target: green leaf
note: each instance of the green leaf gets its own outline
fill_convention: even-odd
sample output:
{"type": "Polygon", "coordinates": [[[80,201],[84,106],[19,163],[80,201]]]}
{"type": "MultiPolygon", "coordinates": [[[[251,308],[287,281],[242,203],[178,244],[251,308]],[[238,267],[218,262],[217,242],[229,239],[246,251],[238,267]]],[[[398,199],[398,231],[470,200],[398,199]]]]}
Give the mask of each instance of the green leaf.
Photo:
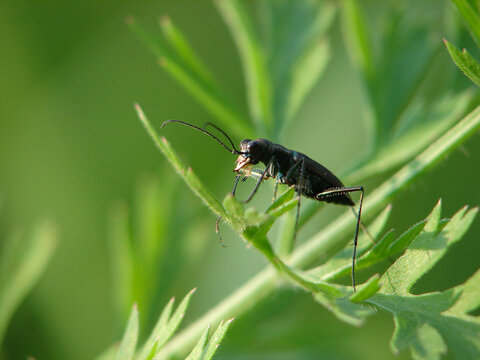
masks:
{"type": "Polygon", "coordinates": [[[368,82],[372,81],[375,73],[375,67],[374,56],[369,31],[366,24],[366,20],[356,0],[347,0],[341,2],[342,8],[342,24],[344,35],[350,55],[354,63],[359,69],[366,80],[368,82]]]}
{"type": "Polygon", "coordinates": [[[194,288],[186,295],[177,308],[170,319],[168,321],[163,328],[159,329],[158,335],[159,341],[158,349],[163,345],[163,344],[167,342],[176,330],[180,324],[180,323],[184,317],[186,311],[190,301],[191,297],[196,290],[196,288],[194,288]]]}
{"type": "MultiPolygon", "coordinates": [[[[480,128],[480,107],[477,107],[451,128],[446,131],[415,158],[405,165],[391,177],[373,192],[367,195],[364,204],[364,209],[362,213],[362,219],[366,219],[373,209],[379,210],[377,206],[386,202],[404,186],[411,182],[443,159],[445,155],[450,153],[473,134],[480,128]]],[[[312,243],[311,247],[318,246],[327,238],[329,233],[338,226],[347,226],[346,223],[351,223],[354,219],[349,217],[351,215],[346,213],[345,217],[339,218],[338,222],[332,223],[332,227],[327,227],[312,243]]],[[[307,204],[303,209],[300,224],[304,223],[315,214],[318,208],[311,204],[307,204]]],[[[309,253],[316,253],[310,248],[305,247],[301,252],[301,257],[305,256],[305,259],[310,259],[309,253]]],[[[346,184],[355,182],[347,179],[346,184]]]]}
{"type": "Polygon", "coordinates": [[[191,168],[187,168],[183,165],[178,156],[165,138],[160,138],[138,104],[135,104],[135,108],[140,119],[156,145],[174,168],[196,195],[200,197],[205,204],[217,215],[229,220],[230,220],[225,210],[221,204],[201,182],[193,172],[191,168]]]}
{"type": "Polygon", "coordinates": [[[173,308],[174,298],[171,299],[164,309],[152,332],[143,346],[138,358],[139,360],[156,359],[158,358],[158,353],[161,349],[169,340],[177,329],[183,319],[191,298],[196,289],[195,287],[186,295],[172,315],[171,314],[173,308]]]}
{"type": "Polygon", "coordinates": [[[207,327],[204,332],[201,336],[197,343],[194,347],[191,352],[185,359],[186,360],[201,360],[204,351],[205,345],[206,347],[210,327],[207,327]]]}
{"type": "Polygon", "coordinates": [[[438,101],[432,106],[431,104],[419,103],[410,107],[403,115],[398,124],[399,126],[389,139],[369,161],[360,168],[349,175],[347,179],[356,179],[360,178],[364,179],[379,175],[405,163],[429,145],[443,133],[444,133],[455,123],[459,121],[467,109],[472,98],[472,93],[468,91],[455,96],[447,96],[438,101]]]}
{"type": "Polygon", "coordinates": [[[225,321],[221,321],[215,332],[210,339],[206,347],[203,355],[202,360],[210,360],[214,356],[228,329],[234,318],[225,321]]]}
{"type": "MultiPolygon", "coordinates": [[[[400,7],[390,13],[386,18],[387,28],[381,40],[382,44],[380,58],[377,62],[379,67],[375,73],[374,96],[371,100],[374,102],[377,120],[382,131],[379,141],[382,146],[390,142],[389,137],[394,134],[403,114],[414,101],[422,96],[416,92],[422,82],[427,75],[440,48],[439,44],[436,40],[436,34],[432,31],[433,25],[420,20],[400,7]]],[[[416,124],[420,123],[417,119],[416,124]]]]}
{"type": "Polygon", "coordinates": [[[408,347],[415,359],[436,359],[445,352],[447,346],[457,359],[472,359],[480,357],[480,319],[466,314],[480,306],[480,296],[477,291],[480,284],[480,270],[464,284],[448,290],[418,295],[414,295],[409,292],[413,285],[438,262],[452,244],[460,240],[471,224],[478,209],[460,209],[447,223],[441,221],[441,206],[440,201],[430,215],[424,228],[412,241],[409,248],[382,276],[382,290],[365,301],[394,314],[395,330],[391,343],[392,351],[397,352],[408,347]]]}
{"type": "Polygon", "coordinates": [[[463,313],[467,313],[471,312],[480,307],[480,292],[478,291],[480,284],[480,270],[476,270],[478,271],[463,284],[459,286],[455,287],[455,291],[459,294],[459,297],[455,304],[447,312],[457,316],[463,313]]]}
{"type": "Polygon", "coordinates": [[[132,308],[131,314],[129,318],[128,324],[121,342],[117,353],[116,360],[132,360],[134,355],[137,342],[139,329],[138,320],[138,310],[136,304],[132,308]]]}
{"type": "Polygon", "coordinates": [[[207,344],[207,340],[210,327],[207,327],[203,333],[195,346],[192,351],[189,355],[185,360],[209,360],[213,357],[221,343],[231,323],[234,319],[233,318],[225,322],[221,321],[216,330],[207,344]]]}
{"type": "Polygon", "coordinates": [[[353,302],[362,302],[366,300],[375,294],[380,290],[380,282],[379,284],[380,276],[377,274],[373,276],[364,284],[359,286],[359,290],[350,296],[349,300],[353,302]]]}
{"type": "Polygon", "coordinates": [[[292,199],[295,193],[295,191],[293,187],[289,187],[287,190],[278,197],[275,200],[267,209],[266,212],[269,213],[283,205],[292,199]]]}
{"type": "Polygon", "coordinates": [[[477,211],[476,208],[467,211],[466,207],[457,212],[444,228],[439,231],[441,206],[439,202],[430,216],[423,230],[411,243],[409,248],[402,257],[399,258],[385,274],[388,281],[384,286],[383,292],[386,294],[406,294],[420,277],[432,268],[441,257],[443,257],[449,246],[461,239],[461,238],[470,225],[477,211]]]}
{"type": "MultiPolygon", "coordinates": [[[[340,276],[348,275],[351,273],[352,259],[352,255],[353,249],[349,247],[341,251],[327,261],[323,264],[309,271],[311,275],[323,281],[332,280],[340,276]]],[[[367,229],[373,238],[377,238],[385,227],[391,211],[391,207],[389,204],[377,217],[367,229]]],[[[358,240],[357,253],[356,270],[362,269],[361,262],[363,259],[362,255],[369,249],[372,247],[372,242],[366,235],[360,234],[358,240]]]]}
{"type": "Polygon", "coordinates": [[[248,102],[251,116],[258,128],[269,134],[273,127],[273,115],[271,111],[272,91],[272,82],[267,70],[267,63],[258,38],[249,14],[243,2],[235,0],[216,0],[214,3],[222,16],[229,29],[237,47],[242,63],[246,82],[248,102]]]}
{"type": "Polygon", "coordinates": [[[169,42],[158,36],[155,36],[147,31],[132,18],[127,18],[127,23],[135,34],[139,37],[158,59],[161,66],[184,87],[201,104],[219,121],[226,126],[233,132],[239,136],[246,137],[252,134],[252,130],[247,121],[245,116],[238,111],[225,96],[225,92],[217,86],[215,82],[207,75],[197,56],[192,55],[193,51],[188,45],[179,32],[170,25],[163,25],[169,42]]]}
{"type": "Polygon", "coordinates": [[[444,42],[450,55],[457,66],[473,83],[480,87],[480,64],[470,55],[466,49],[464,49],[461,51],[448,41],[444,39],[444,42]]]}
{"type": "Polygon", "coordinates": [[[167,324],[170,318],[174,303],[175,298],[171,298],[163,310],[153,330],[143,346],[139,356],[139,360],[148,359],[151,353],[155,353],[160,341],[163,343],[165,343],[164,339],[167,332],[166,330],[167,324]]]}
{"type": "Polygon", "coordinates": [[[466,0],[452,0],[461,15],[463,19],[466,23],[471,33],[473,38],[476,42],[480,48],[480,17],[478,12],[478,8],[476,9],[472,8],[471,4],[466,0]]]}
{"type": "Polygon", "coordinates": [[[118,350],[118,344],[114,344],[108,348],[95,358],[95,360],[115,360],[118,350]]]}
{"type": "MultiPolygon", "coordinates": [[[[320,39],[311,43],[309,48],[305,49],[304,51],[292,66],[291,72],[290,85],[284,84],[277,85],[276,89],[288,91],[289,95],[285,104],[285,109],[283,109],[285,120],[285,125],[291,124],[294,120],[297,112],[304,100],[310,92],[324,71],[331,57],[331,52],[329,42],[324,39],[320,39]]],[[[280,110],[276,110],[276,118],[282,116],[280,110]]],[[[282,98],[276,94],[277,104],[282,98]]],[[[281,108],[279,103],[276,108],[281,108]]],[[[322,19],[318,20],[321,22],[326,20],[322,19]]],[[[321,12],[322,16],[325,13],[321,12]]]]}
{"type": "Polygon", "coordinates": [[[422,22],[403,9],[408,5],[403,3],[390,9],[382,19],[385,26],[379,31],[369,33],[366,25],[368,20],[363,16],[360,7],[361,2],[353,0],[342,1],[342,20],[344,37],[349,49],[350,56],[359,69],[367,91],[370,108],[367,119],[371,132],[371,147],[365,156],[368,160],[383,146],[391,144],[391,136],[395,131],[401,116],[417,96],[414,95],[431,67],[431,63],[435,57],[438,47],[430,24],[425,24],[424,18],[422,22]],[[372,43],[377,45],[374,53],[372,43]]]}
{"type": "Polygon", "coordinates": [[[224,198],[223,205],[231,219],[235,219],[235,222],[231,224],[238,230],[236,231],[242,231],[245,227],[246,222],[245,219],[245,213],[243,205],[230,193],[224,198]]]}
{"type": "Polygon", "coordinates": [[[27,295],[38,281],[44,272],[54,252],[56,246],[57,240],[56,230],[52,223],[45,221],[35,226],[26,239],[19,236],[12,236],[6,240],[1,256],[0,269],[0,345],[10,320],[15,312],[27,295]]]}
{"type": "Polygon", "coordinates": [[[314,300],[318,302],[335,315],[339,319],[344,322],[354,326],[361,326],[364,322],[366,317],[373,313],[372,309],[360,304],[355,303],[349,300],[348,293],[340,291],[336,292],[330,291],[323,291],[321,292],[317,292],[314,296],[314,300]]]}
{"type": "Polygon", "coordinates": [[[177,27],[176,27],[168,16],[164,16],[160,21],[160,25],[165,37],[175,52],[179,59],[185,63],[185,67],[187,68],[200,79],[210,87],[215,87],[216,85],[212,75],[197,55],[192,47],[188,42],[186,38],[177,27]]]}
{"type": "Polygon", "coordinates": [[[275,132],[272,139],[276,140],[280,131],[286,129],[286,125],[292,122],[299,107],[318,79],[323,72],[330,57],[330,51],[326,33],[334,19],[335,7],[330,3],[307,0],[303,1],[288,0],[286,1],[268,1],[258,2],[262,21],[260,25],[263,31],[262,44],[265,50],[267,66],[272,83],[272,108],[275,132]]]}

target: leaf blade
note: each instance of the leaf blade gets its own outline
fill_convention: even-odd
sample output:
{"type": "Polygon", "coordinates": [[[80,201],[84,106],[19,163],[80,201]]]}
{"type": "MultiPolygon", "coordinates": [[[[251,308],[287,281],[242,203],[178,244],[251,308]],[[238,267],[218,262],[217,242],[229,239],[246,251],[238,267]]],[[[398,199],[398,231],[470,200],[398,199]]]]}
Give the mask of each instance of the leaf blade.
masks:
{"type": "Polygon", "coordinates": [[[261,129],[268,134],[272,131],[273,125],[273,120],[271,110],[271,80],[266,67],[265,56],[262,51],[253,25],[247,11],[242,2],[236,0],[220,1],[216,0],[214,3],[222,16],[230,31],[237,47],[242,63],[247,89],[248,102],[252,119],[257,125],[261,129]]]}
{"type": "Polygon", "coordinates": [[[445,45],[452,59],[458,68],[476,85],[480,87],[480,64],[470,55],[466,49],[464,49],[461,51],[452,44],[445,39],[444,40],[445,45]]]}
{"type": "Polygon", "coordinates": [[[251,135],[253,131],[247,120],[247,117],[234,107],[229,99],[226,98],[223,91],[212,81],[206,80],[204,75],[199,75],[197,69],[190,64],[190,62],[183,63],[173,51],[165,40],[148,32],[132,18],[127,18],[127,24],[138,37],[150,50],[157,58],[161,66],[174,78],[201,104],[215,117],[237,135],[243,137],[247,137],[251,135]]]}
{"type": "Polygon", "coordinates": [[[160,150],[177,172],[183,179],[195,194],[200,197],[203,202],[217,215],[225,218],[230,221],[229,217],[222,205],[201,182],[193,172],[191,168],[186,168],[181,161],[173,149],[165,138],[160,138],[138,104],[134,104],[139,118],[159,150],[160,150]]]}
{"type": "Polygon", "coordinates": [[[128,322],[127,326],[119,346],[118,351],[116,356],[116,360],[129,360],[133,359],[138,338],[139,327],[138,322],[138,310],[136,304],[134,304],[128,322]]]}
{"type": "Polygon", "coordinates": [[[57,240],[57,234],[54,225],[48,221],[43,221],[36,225],[24,244],[20,243],[18,249],[11,255],[15,256],[11,260],[11,267],[2,269],[0,288],[0,345],[2,341],[9,322],[17,308],[42,275],[55,251],[57,240]]]}
{"type": "Polygon", "coordinates": [[[204,356],[203,354],[202,360],[209,360],[213,357],[221,343],[224,337],[234,318],[232,318],[224,322],[222,321],[219,325],[209,341],[205,349],[204,356]]]}

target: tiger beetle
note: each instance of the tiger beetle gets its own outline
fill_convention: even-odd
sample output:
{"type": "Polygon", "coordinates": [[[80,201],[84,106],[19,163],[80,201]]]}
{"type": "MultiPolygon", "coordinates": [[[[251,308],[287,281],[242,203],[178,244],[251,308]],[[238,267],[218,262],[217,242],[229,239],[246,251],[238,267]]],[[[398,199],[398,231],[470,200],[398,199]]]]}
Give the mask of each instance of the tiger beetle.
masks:
{"type": "MultiPolygon", "coordinates": [[[[294,236],[295,240],[298,224],[301,199],[301,195],[315,200],[353,207],[355,204],[349,194],[353,192],[360,192],[359,208],[356,214],[357,221],[354,239],[354,246],[352,258],[352,284],[355,292],[355,263],[358,237],[364,193],[364,188],[360,186],[345,187],[341,181],[329,170],[303,153],[288,149],[281,145],[273,143],[267,139],[261,138],[255,140],[245,139],[240,142],[240,151],[236,148],[229,136],[222,129],[211,123],[206,123],[204,127],[211,126],[223,134],[231,145],[231,149],[216,136],[204,129],[180,120],[169,120],[162,123],[162,128],[169,123],[179,123],[193,128],[213,138],[232,154],[239,155],[236,161],[236,165],[233,171],[237,173],[232,194],[235,195],[236,189],[240,180],[244,181],[249,177],[253,176],[258,178],[254,189],[243,203],[248,203],[256,193],[262,181],[271,177],[276,179],[273,196],[275,200],[278,184],[283,184],[294,188],[298,198],[294,236]],[[262,172],[252,167],[262,162],[265,166],[262,172]]],[[[219,217],[216,224],[216,232],[219,233],[219,217]]]]}

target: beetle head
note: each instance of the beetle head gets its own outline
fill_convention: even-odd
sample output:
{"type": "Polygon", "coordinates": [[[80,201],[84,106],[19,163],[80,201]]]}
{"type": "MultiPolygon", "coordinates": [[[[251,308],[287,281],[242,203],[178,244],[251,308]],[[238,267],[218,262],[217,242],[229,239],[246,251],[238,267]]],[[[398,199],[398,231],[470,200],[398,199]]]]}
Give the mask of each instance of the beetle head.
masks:
{"type": "Polygon", "coordinates": [[[242,154],[237,158],[236,165],[234,171],[238,172],[241,170],[248,173],[251,169],[252,165],[256,165],[260,162],[265,162],[268,155],[270,146],[270,142],[266,139],[258,139],[256,140],[246,139],[241,141],[240,145],[242,154]]]}

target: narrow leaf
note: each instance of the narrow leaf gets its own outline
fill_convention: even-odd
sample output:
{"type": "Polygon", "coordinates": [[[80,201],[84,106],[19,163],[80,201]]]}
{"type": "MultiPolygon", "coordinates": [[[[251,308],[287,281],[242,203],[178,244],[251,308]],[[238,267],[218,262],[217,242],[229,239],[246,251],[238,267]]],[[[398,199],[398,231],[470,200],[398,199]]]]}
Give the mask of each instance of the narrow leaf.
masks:
{"type": "Polygon", "coordinates": [[[293,187],[289,187],[285,192],[278,197],[276,199],[268,208],[266,211],[268,213],[272,211],[285,203],[293,198],[295,191],[293,187]]]}
{"type": "Polygon", "coordinates": [[[413,240],[413,239],[417,237],[423,229],[427,221],[422,221],[414,225],[403,234],[390,245],[388,249],[388,254],[392,255],[407,248],[413,240]]]}
{"type": "Polygon", "coordinates": [[[17,308],[38,281],[45,270],[54,252],[57,242],[56,231],[52,223],[46,221],[37,225],[27,239],[18,238],[18,244],[12,244],[13,239],[7,239],[7,246],[17,246],[15,250],[9,253],[13,257],[8,261],[11,267],[2,267],[2,272],[0,275],[0,345],[2,341],[9,322],[17,308]]]}
{"type": "Polygon", "coordinates": [[[461,51],[448,41],[444,39],[444,42],[450,55],[457,66],[473,83],[480,87],[480,64],[470,55],[466,49],[464,49],[461,51]]]}
{"type": "Polygon", "coordinates": [[[308,1],[289,1],[269,1],[257,2],[260,12],[262,36],[262,43],[272,84],[272,100],[271,104],[275,126],[273,140],[277,139],[282,130],[286,129],[286,125],[293,121],[296,112],[322,73],[330,57],[330,51],[326,33],[333,21],[336,8],[328,2],[308,1]]]}
{"type": "Polygon", "coordinates": [[[114,344],[105,350],[99,355],[96,358],[95,356],[95,360],[115,360],[118,350],[118,344],[114,344]]]}
{"type": "Polygon", "coordinates": [[[271,80],[268,73],[264,54],[261,47],[250,16],[243,2],[236,0],[228,0],[226,1],[218,0],[214,2],[227,25],[235,41],[242,62],[247,89],[248,101],[251,115],[254,121],[260,129],[267,130],[267,134],[273,129],[273,120],[271,110],[271,80]]]}
{"type": "Polygon", "coordinates": [[[192,96],[223,124],[229,127],[231,131],[242,137],[245,137],[252,134],[252,130],[247,121],[245,116],[238,111],[224,95],[224,91],[218,88],[213,82],[206,80],[204,75],[197,74],[198,69],[191,66],[191,61],[183,62],[179,59],[177,51],[183,56],[186,49],[173,51],[170,46],[165,40],[158,36],[153,35],[147,31],[132,18],[128,18],[127,23],[135,34],[142,40],[158,59],[161,66],[174,78],[191,93],[192,96]]]}
{"type": "Polygon", "coordinates": [[[379,285],[380,275],[376,274],[370,278],[366,283],[359,286],[358,287],[359,289],[355,293],[350,296],[350,301],[355,302],[362,302],[369,298],[379,291],[380,289],[380,283],[379,285]]]}
{"type": "Polygon", "coordinates": [[[132,360],[134,356],[136,346],[138,337],[139,326],[138,321],[138,310],[136,304],[135,304],[132,309],[126,329],[117,353],[116,360],[132,360]]]}
{"type": "Polygon", "coordinates": [[[217,328],[215,332],[210,339],[208,345],[207,345],[203,355],[202,360],[209,360],[213,357],[221,343],[228,329],[234,318],[233,318],[224,322],[222,321],[217,328]]]}
{"type": "Polygon", "coordinates": [[[197,55],[185,37],[177,27],[176,27],[168,16],[164,16],[160,21],[160,25],[167,40],[172,47],[176,54],[196,76],[211,87],[215,86],[212,74],[209,71],[197,55]]]}
{"type": "Polygon", "coordinates": [[[165,138],[160,138],[138,104],[135,104],[135,108],[139,117],[155,144],[160,150],[177,172],[184,180],[194,193],[201,198],[204,203],[217,215],[229,219],[225,210],[218,200],[212,195],[193,172],[190,168],[188,169],[183,165],[178,156],[165,138]]]}
{"type": "MultiPolygon", "coordinates": [[[[347,248],[338,253],[323,264],[309,271],[310,274],[322,281],[332,280],[341,276],[346,276],[351,274],[352,260],[352,253],[353,249],[347,248]]],[[[379,234],[383,231],[391,211],[391,207],[389,204],[377,217],[368,228],[369,233],[373,238],[377,238],[379,234]]],[[[356,268],[358,270],[364,267],[366,260],[363,260],[369,255],[364,253],[373,245],[371,239],[366,235],[360,235],[358,242],[356,268]]]]}
{"type": "Polygon", "coordinates": [[[156,350],[159,344],[159,340],[163,343],[166,341],[162,340],[166,337],[167,332],[166,327],[172,311],[175,299],[172,297],[163,310],[153,330],[145,343],[142,348],[139,358],[141,360],[148,359],[150,354],[156,350]]]}
{"type": "Polygon", "coordinates": [[[471,4],[465,0],[451,0],[456,6],[463,19],[466,23],[471,33],[473,38],[476,42],[480,48],[480,17],[477,9],[472,8],[471,4]]]}
{"type": "Polygon", "coordinates": [[[342,23],[344,32],[351,58],[354,60],[356,66],[359,68],[367,82],[371,81],[373,77],[375,66],[371,43],[366,23],[366,21],[356,0],[347,0],[342,2],[342,23]]]}
{"type": "Polygon", "coordinates": [[[197,343],[192,350],[185,360],[201,360],[206,345],[210,327],[207,327],[204,332],[199,339],[197,343]]]}
{"type": "Polygon", "coordinates": [[[385,285],[385,293],[389,293],[404,294],[411,288],[420,277],[433,267],[433,266],[445,253],[451,245],[459,240],[470,225],[478,209],[472,209],[468,211],[464,208],[458,211],[443,229],[439,232],[437,232],[439,224],[440,207],[438,204],[430,216],[423,230],[412,242],[409,248],[384,275],[388,278],[388,284],[385,285]]]}
{"type": "Polygon", "coordinates": [[[196,290],[196,287],[187,294],[178,306],[174,313],[168,322],[164,329],[164,331],[161,337],[159,347],[161,347],[164,343],[168,341],[180,324],[183,319],[191,298],[191,297],[196,290]]]}
{"type": "Polygon", "coordinates": [[[458,95],[452,96],[447,96],[441,99],[433,105],[421,103],[411,105],[398,121],[398,126],[392,136],[367,163],[349,175],[347,181],[353,181],[350,179],[364,179],[379,175],[403,164],[428,146],[461,119],[468,107],[472,98],[472,93],[467,91],[458,95]]]}

